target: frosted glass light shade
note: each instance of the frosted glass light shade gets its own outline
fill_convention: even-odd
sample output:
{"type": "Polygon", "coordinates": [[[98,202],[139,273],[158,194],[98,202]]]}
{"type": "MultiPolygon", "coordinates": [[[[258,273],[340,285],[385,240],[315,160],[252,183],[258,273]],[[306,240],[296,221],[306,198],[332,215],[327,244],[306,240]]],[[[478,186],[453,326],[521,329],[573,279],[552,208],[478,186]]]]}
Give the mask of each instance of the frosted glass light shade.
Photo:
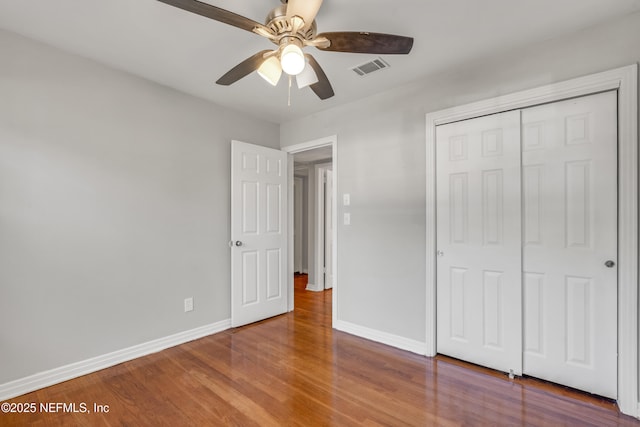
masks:
{"type": "Polygon", "coordinates": [[[305,66],[302,72],[299,73],[296,77],[296,82],[299,89],[309,86],[318,82],[318,78],[315,72],[311,66],[305,66]]]}
{"type": "Polygon", "coordinates": [[[272,85],[276,86],[281,76],[282,72],[282,68],[278,60],[274,55],[263,62],[257,71],[261,77],[272,85]]]}
{"type": "Polygon", "coordinates": [[[305,67],[305,60],[301,48],[294,44],[288,44],[282,51],[280,60],[282,68],[287,74],[292,75],[297,75],[302,72],[305,67]]]}

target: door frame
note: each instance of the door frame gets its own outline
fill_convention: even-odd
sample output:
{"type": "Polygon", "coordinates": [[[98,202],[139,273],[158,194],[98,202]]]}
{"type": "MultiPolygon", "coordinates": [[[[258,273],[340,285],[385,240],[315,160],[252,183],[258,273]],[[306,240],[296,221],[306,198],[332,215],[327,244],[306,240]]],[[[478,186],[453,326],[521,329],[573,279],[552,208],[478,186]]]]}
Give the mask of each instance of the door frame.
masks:
{"type": "MultiPolygon", "coordinates": [[[[337,219],[337,170],[338,172],[337,134],[297,144],[280,148],[289,154],[289,182],[288,189],[290,197],[289,198],[289,272],[289,311],[294,310],[293,270],[294,266],[293,257],[293,221],[291,220],[293,213],[293,205],[292,201],[293,189],[293,154],[321,147],[331,146],[332,150],[332,168],[334,173],[333,186],[333,218],[337,219]]],[[[335,324],[337,319],[338,295],[337,254],[338,243],[337,232],[337,228],[334,224],[333,234],[332,257],[332,262],[334,270],[334,285],[332,295],[332,323],[335,324]]]]}
{"type": "Polygon", "coordinates": [[[324,270],[326,266],[326,254],[325,247],[326,237],[325,218],[326,214],[325,203],[326,170],[332,169],[332,162],[314,164],[314,170],[316,187],[315,192],[316,197],[315,206],[315,249],[315,267],[316,276],[313,281],[316,286],[315,291],[322,291],[326,289],[326,271],[324,270]]]}
{"type": "Polygon", "coordinates": [[[638,398],[638,193],[638,65],[628,66],[502,96],[426,114],[426,336],[425,347],[427,356],[435,356],[437,351],[436,344],[436,213],[435,209],[436,191],[435,131],[437,126],[471,118],[612,90],[616,90],[618,95],[618,296],[618,405],[622,413],[636,417],[640,414],[638,398]]]}
{"type": "Polygon", "coordinates": [[[333,230],[335,227],[335,222],[337,218],[333,215],[334,196],[333,189],[333,166],[324,169],[325,181],[324,201],[323,199],[324,207],[323,211],[324,221],[324,253],[323,251],[325,268],[324,271],[324,289],[333,289],[333,279],[335,271],[331,262],[330,265],[330,269],[327,269],[327,259],[333,260],[333,244],[327,245],[327,241],[333,241],[333,230]],[[330,228],[327,227],[327,216],[329,218],[330,228]],[[331,181],[329,186],[329,180],[331,181]]]}

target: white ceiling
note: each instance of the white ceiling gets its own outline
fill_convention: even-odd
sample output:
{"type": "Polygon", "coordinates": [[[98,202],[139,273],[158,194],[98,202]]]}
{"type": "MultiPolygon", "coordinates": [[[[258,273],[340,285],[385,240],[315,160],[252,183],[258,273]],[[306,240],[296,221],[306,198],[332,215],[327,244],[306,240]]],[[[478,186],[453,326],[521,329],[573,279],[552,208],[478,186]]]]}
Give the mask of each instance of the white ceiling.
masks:
{"type": "MultiPolygon", "coordinates": [[[[317,59],[333,85],[336,96],[322,102],[308,89],[298,90],[294,82],[291,97],[292,107],[287,107],[287,81],[283,78],[277,87],[270,86],[254,73],[228,87],[216,85],[215,81],[232,67],[260,50],[274,47],[270,42],[256,35],[173,7],[154,0],[0,0],[0,28],[15,32],[179,90],[276,123],[281,123],[355,100],[447,70],[486,55],[569,33],[640,9],[640,0],[353,0],[346,1],[325,0],[317,17],[318,31],[372,31],[410,36],[415,38],[413,51],[407,56],[384,56],[391,67],[363,78],[358,76],[349,69],[376,57],[372,55],[336,53],[307,48],[317,59]]],[[[270,9],[280,4],[280,0],[205,0],[210,3],[262,23],[270,9]]]]}

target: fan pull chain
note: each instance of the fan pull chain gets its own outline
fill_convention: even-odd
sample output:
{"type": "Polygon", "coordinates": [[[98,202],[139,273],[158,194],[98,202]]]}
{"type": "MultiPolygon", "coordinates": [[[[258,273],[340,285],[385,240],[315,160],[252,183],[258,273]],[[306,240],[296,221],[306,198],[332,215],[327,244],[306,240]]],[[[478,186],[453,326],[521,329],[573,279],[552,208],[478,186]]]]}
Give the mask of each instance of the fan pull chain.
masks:
{"type": "Polygon", "coordinates": [[[288,105],[290,108],[291,104],[291,93],[292,81],[292,77],[293,76],[289,75],[288,92],[288,105]]]}

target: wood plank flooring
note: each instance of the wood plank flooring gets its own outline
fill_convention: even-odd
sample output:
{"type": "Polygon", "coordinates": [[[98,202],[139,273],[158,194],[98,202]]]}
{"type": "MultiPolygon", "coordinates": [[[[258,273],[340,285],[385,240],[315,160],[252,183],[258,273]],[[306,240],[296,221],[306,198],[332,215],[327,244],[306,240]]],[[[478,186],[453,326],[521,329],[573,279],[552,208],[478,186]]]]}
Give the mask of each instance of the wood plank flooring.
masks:
{"type": "Polygon", "coordinates": [[[640,421],[620,414],[613,402],[536,380],[523,378],[510,380],[503,374],[444,357],[427,358],[372,342],[331,329],[331,291],[316,293],[304,290],[306,275],[296,278],[295,312],[244,327],[233,329],[22,396],[8,402],[63,403],[86,404],[91,413],[72,413],[0,414],[0,426],[96,426],[214,426],[223,425],[246,426],[405,426],[514,425],[639,426],[640,421]],[[93,413],[93,403],[109,406],[109,413],[93,413]]]}

